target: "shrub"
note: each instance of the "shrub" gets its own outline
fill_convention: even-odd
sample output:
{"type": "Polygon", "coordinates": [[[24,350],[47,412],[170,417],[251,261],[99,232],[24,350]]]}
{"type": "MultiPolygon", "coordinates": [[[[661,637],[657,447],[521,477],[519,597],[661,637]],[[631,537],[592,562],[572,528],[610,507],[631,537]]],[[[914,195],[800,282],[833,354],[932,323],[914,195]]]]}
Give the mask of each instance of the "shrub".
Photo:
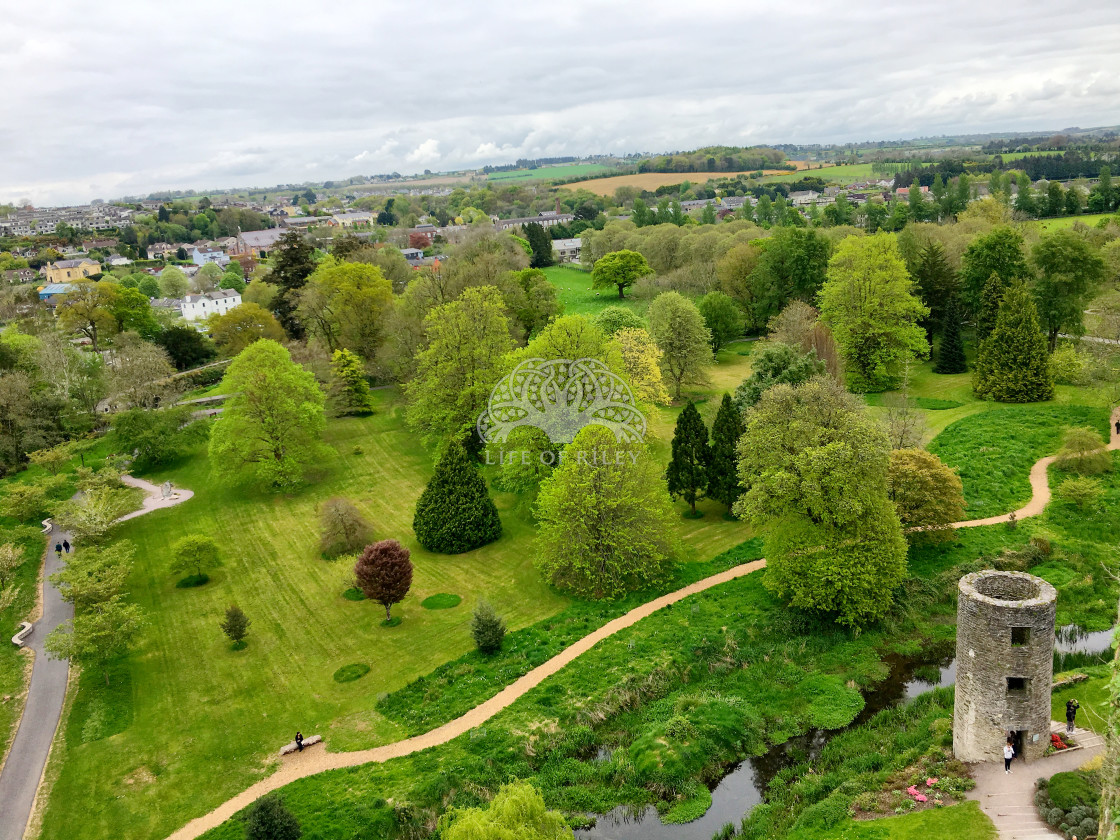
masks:
{"type": "Polygon", "coordinates": [[[417,502],[413,524],[415,535],[423,547],[435,553],[457,554],[472,550],[496,540],[501,536],[502,528],[497,509],[489,495],[484,479],[470,461],[462,444],[454,441],[448,445],[435,469],[434,475],[417,502]]]}
{"type": "Polygon", "coordinates": [[[1057,347],[1050,356],[1049,360],[1051,375],[1056,383],[1068,385],[1087,385],[1090,378],[1090,367],[1086,355],[1071,344],[1063,343],[1057,347]]]}
{"type": "Polygon", "coordinates": [[[319,512],[321,534],[320,539],[320,551],[325,558],[334,558],[359,551],[373,540],[374,533],[372,526],[349,500],[339,497],[333,497],[323,503],[319,512]]]}
{"type": "Polygon", "coordinates": [[[506,631],[504,620],[496,614],[492,606],[487,601],[480,601],[476,606],[472,616],[470,627],[471,634],[478,650],[484,654],[491,654],[500,650],[506,631]]]}
{"type": "Polygon", "coordinates": [[[1061,469],[1082,474],[1096,474],[1109,471],[1112,465],[1110,453],[1106,450],[1100,436],[1093,429],[1085,427],[1069,428],[1063,438],[1063,445],[1057,456],[1056,465],[1061,469]]]}
{"type": "Polygon", "coordinates": [[[1095,506],[1104,493],[1098,481],[1087,477],[1065,479],[1057,488],[1058,495],[1064,500],[1069,502],[1081,509],[1095,506]]]}
{"type": "Polygon", "coordinates": [[[298,820],[284,804],[280,796],[270,795],[258,800],[250,807],[246,818],[245,835],[246,840],[298,840],[303,835],[298,820]]]}

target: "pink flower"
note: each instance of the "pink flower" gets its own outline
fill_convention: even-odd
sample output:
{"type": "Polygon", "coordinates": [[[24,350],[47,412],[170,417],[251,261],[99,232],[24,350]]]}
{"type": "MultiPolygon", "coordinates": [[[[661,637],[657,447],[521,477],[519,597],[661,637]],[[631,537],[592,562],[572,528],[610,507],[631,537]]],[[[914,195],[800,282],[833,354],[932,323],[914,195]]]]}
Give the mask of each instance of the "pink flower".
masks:
{"type": "Polygon", "coordinates": [[[938,782],[938,778],[934,777],[929,777],[926,781],[927,786],[931,787],[938,782]]]}
{"type": "Polygon", "coordinates": [[[918,791],[915,785],[912,785],[907,788],[907,792],[910,796],[914,796],[918,795],[918,791]]]}
{"type": "Polygon", "coordinates": [[[919,802],[923,803],[928,801],[928,797],[920,793],[915,795],[915,799],[919,802]]]}

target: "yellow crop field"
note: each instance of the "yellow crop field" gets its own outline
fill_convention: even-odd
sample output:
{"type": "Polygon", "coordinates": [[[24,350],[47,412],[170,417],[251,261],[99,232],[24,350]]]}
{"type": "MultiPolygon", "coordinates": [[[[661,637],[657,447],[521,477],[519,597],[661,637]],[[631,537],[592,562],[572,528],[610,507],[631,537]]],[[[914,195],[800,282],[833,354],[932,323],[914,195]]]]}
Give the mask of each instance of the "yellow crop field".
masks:
{"type": "MultiPolygon", "coordinates": [[[[575,190],[584,189],[597,195],[610,196],[621,186],[632,186],[642,190],[653,191],[659,186],[676,185],[686,181],[699,184],[713,178],[721,178],[750,174],[750,170],[742,172],[698,172],[676,173],[643,173],[588,180],[564,185],[563,188],[575,190]]],[[[764,175],[789,174],[789,170],[769,170],[762,170],[764,175]]],[[[807,167],[806,161],[789,161],[800,170],[807,167]]]]}

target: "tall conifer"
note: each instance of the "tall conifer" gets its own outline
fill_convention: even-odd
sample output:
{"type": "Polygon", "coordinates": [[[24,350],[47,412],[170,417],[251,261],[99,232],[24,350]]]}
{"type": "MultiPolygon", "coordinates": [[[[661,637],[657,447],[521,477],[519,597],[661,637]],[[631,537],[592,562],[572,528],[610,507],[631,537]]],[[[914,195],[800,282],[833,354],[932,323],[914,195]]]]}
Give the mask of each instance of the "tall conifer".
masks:
{"type": "Polygon", "coordinates": [[[946,309],[943,331],[934,369],[934,373],[945,374],[953,374],[967,371],[967,364],[961,332],[961,318],[959,305],[954,297],[949,303],[946,309]]]}
{"type": "Polygon", "coordinates": [[[1001,402],[1021,403],[1048,400],[1053,397],[1053,385],[1045,336],[1041,332],[1035,303],[1024,282],[1018,281],[1004,293],[995,326],[990,336],[981,343],[976,365],[974,388],[977,395],[1001,402]]]}
{"type": "Polygon", "coordinates": [[[711,460],[709,470],[707,493],[709,497],[726,505],[729,513],[743,491],[737,475],[737,444],[745,429],[741,414],[735,407],[730,395],[725,393],[711,429],[711,460]]]}
{"type": "Polygon", "coordinates": [[[674,498],[683,497],[690,505],[692,513],[696,515],[696,500],[703,497],[708,487],[708,472],[712,454],[708,441],[708,431],[694,404],[690,401],[678,417],[672,443],[672,455],[666,474],[669,492],[674,498]]]}
{"type": "Polygon", "coordinates": [[[466,451],[461,443],[453,441],[446,448],[437,465],[433,476],[417,502],[413,525],[418,541],[429,551],[447,554],[464,553],[496,540],[501,536],[502,528],[497,509],[489,495],[484,479],[469,459],[466,451]]]}

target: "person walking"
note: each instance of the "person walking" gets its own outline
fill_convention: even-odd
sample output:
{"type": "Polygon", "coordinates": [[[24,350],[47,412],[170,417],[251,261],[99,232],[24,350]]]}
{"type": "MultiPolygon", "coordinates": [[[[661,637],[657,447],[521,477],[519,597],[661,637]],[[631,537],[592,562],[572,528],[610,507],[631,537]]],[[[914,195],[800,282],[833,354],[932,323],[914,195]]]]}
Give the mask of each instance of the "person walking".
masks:
{"type": "Polygon", "coordinates": [[[1118,419],[1115,423],[1115,431],[1117,435],[1120,435],[1120,419],[1118,419]]]}
{"type": "Polygon", "coordinates": [[[1012,739],[1008,738],[1003,750],[1005,766],[1005,774],[1011,774],[1011,762],[1015,755],[1015,751],[1013,746],[1012,739]]]}
{"type": "Polygon", "coordinates": [[[61,543],[56,543],[55,549],[57,558],[60,558],[62,554],[62,547],[61,543]]]}
{"type": "Polygon", "coordinates": [[[66,554],[69,554],[70,550],[70,543],[64,539],[63,544],[63,548],[66,554]]]}
{"type": "Polygon", "coordinates": [[[1079,708],[1079,703],[1076,699],[1072,698],[1066,702],[1066,716],[1067,726],[1066,730],[1068,734],[1073,734],[1075,727],[1075,720],[1077,711],[1079,708]]]}
{"type": "Polygon", "coordinates": [[[295,738],[296,743],[298,751],[302,752],[304,738],[301,732],[297,731],[295,738]]]}

